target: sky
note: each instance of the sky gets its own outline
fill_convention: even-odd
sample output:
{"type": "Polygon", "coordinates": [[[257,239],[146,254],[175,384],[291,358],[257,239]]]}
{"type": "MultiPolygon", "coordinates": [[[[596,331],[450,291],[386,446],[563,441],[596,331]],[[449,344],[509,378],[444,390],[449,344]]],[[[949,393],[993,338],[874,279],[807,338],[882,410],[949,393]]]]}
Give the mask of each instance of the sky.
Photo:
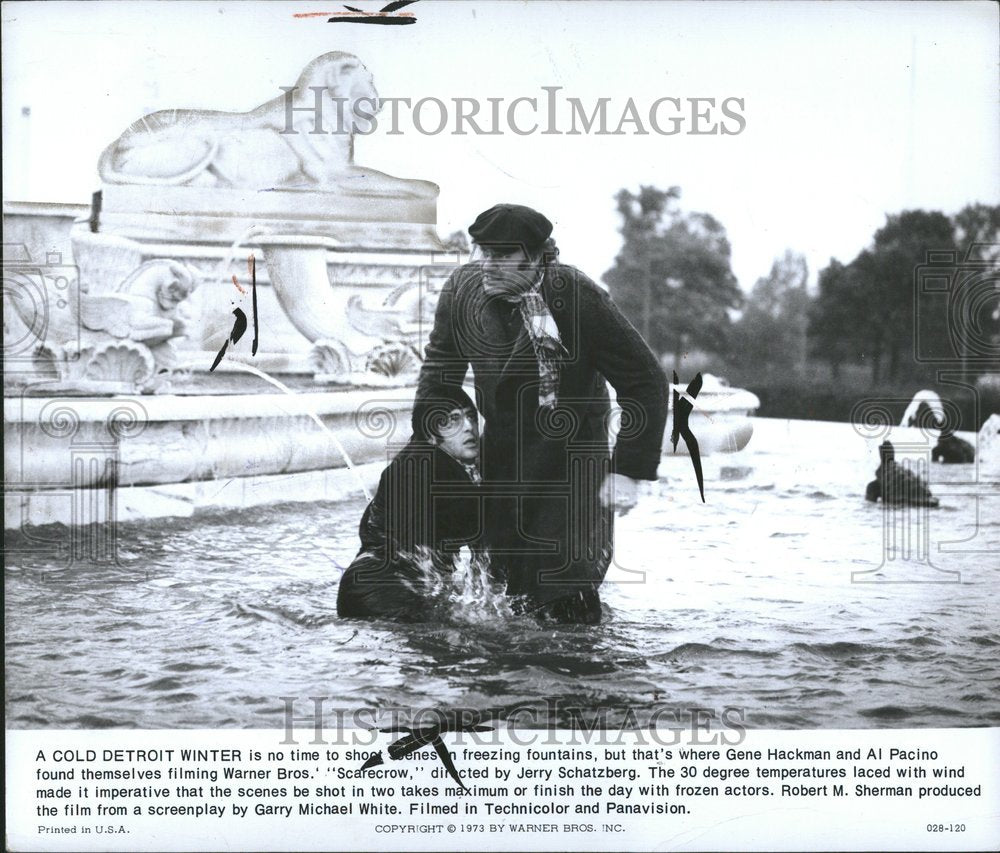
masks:
{"type": "MultiPolygon", "coordinates": [[[[562,259],[598,279],[622,246],[613,196],[621,188],[681,186],[683,209],[710,213],[724,224],[731,240],[733,269],[745,290],[788,248],[806,254],[812,277],[833,257],[849,262],[891,213],[918,207],[953,213],[972,202],[1000,203],[1000,110],[998,106],[998,12],[995,3],[795,2],[494,2],[421,0],[410,7],[417,24],[385,27],[326,23],[326,17],[296,18],[294,13],[342,11],[339,2],[126,2],[3,4],[4,200],[87,202],[99,183],[95,164],[101,151],[137,118],[153,110],[184,107],[243,111],[276,97],[314,56],[336,49],[356,54],[368,68],[382,97],[438,98],[450,107],[449,129],[439,134],[420,133],[405,108],[394,135],[384,114],[375,133],[356,140],[356,162],[402,177],[429,180],[439,184],[439,234],[467,228],[480,211],[502,200],[535,206],[553,221],[562,259]],[[642,115],[659,98],[742,98],[745,129],[732,135],[636,134],[632,123],[622,135],[514,133],[455,135],[453,99],[542,98],[547,85],[591,108],[606,97],[613,126],[631,97],[642,115]]],[[[377,11],[381,0],[358,0],[350,5],[377,11]]],[[[427,108],[424,125],[435,125],[436,111],[427,108]]]]}

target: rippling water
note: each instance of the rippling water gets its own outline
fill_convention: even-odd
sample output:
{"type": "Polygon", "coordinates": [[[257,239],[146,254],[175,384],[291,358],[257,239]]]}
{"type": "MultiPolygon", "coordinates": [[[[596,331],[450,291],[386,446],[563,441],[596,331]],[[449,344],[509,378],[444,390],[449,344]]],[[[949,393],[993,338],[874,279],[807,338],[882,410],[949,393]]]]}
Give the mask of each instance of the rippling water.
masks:
{"type": "MultiPolygon", "coordinates": [[[[665,708],[744,709],[747,726],[771,728],[977,726],[1000,724],[1000,638],[997,574],[1000,567],[1000,490],[973,484],[974,466],[931,466],[931,482],[943,506],[923,516],[891,515],[890,530],[926,531],[931,558],[883,562],[884,510],[862,499],[877,462],[874,443],[859,438],[848,425],[760,420],[746,451],[706,459],[706,505],[701,504],[687,458],[664,459],[659,481],[636,510],[618,522],[616,563],[602,592],[608,615],[600,627],[543,628],[495,609],[459,603],[439,622],[406,626],[337,619],[335,604],[339,574],[357,550],[356,527],[364,501],[269,507],[239,512],[121,526],[119,566],[39,561],[22,534],[9,534],[6,576],[7,722],[10,727],[283,727],[283,697],[324,697],[331,708],[510,708],[526,702],[538,706],[543,722],[566,723],[566,708],[604,708],[612,726],[630,707],[638,720],[665,708]]],[[[49,529],[35,534],[57,540],[68,532],[49,529]]]]}

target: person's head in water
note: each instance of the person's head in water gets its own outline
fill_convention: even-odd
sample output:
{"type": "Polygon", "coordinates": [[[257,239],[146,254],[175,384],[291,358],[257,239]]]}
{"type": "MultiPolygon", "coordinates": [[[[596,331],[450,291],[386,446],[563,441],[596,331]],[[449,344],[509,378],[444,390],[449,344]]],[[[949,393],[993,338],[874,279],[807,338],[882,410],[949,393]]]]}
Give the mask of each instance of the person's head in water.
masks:
{"type": "Polygon", "coordinates": [[[476,248],[474,256],[482,266],[484,287],[490,292],[513,296],[528,290],[536,281],[540,267],[548,259],[558,257],[558,250],[550,236],[553,225],[544,215],[528,207],[510,204],[499,204],[480,214],[468,230],[476,248]]]}
{"type": "Polygon", "coordinates": [[[439,448],[460,462],[467,465],[477,461],[479,453],[479,433],[478,412],[476,406],[464,391],[452,389],[417,405],[414,413],[415,437],[439,448]]]}

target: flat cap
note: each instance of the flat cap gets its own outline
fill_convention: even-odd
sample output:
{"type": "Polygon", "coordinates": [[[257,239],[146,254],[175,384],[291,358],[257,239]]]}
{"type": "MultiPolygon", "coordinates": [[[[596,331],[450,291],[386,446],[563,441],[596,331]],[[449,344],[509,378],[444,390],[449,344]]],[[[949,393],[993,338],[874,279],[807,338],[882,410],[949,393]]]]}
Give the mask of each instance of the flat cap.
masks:
{"type": "Polygon", "coordinates": [[[478,245],[503,244],[519,244],[531,249],[538,248],[551,234],[554,226],[544,215],[526,206],[513,204],[498,204],[480,214],[469,228],[469,234],[478,245]]]}

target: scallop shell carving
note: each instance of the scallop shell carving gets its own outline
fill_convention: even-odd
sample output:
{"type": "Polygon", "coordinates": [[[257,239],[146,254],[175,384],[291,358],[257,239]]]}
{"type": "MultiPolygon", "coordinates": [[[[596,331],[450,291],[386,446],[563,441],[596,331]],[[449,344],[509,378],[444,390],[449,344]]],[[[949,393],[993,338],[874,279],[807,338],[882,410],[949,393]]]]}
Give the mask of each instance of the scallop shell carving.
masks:
{"type": "Polygon", "coordinates": [[[317,374],[328,375],[341,375],[349,373],[351,369],[351,362],[350,355],[345,346],[338,341],[330,339],[323,339],[316,342],[310,351],[309,360],[310,365],[317,374]]]}
{"type": "Polygon", "coordinates": [[[140,387],[152,376],[154,369],[154,359],[149,349],[136,343],[120,341],[99,346],[87,364],[85,378],[97,381],[124,383],[136,388],[140,387]]]}
{"type": "Polygon", "coordinates": [[[46,343],[36,349],[33,358],[33,365],[38,374],[44,376],[54,376],[63,381],[78,381],[84,378],[86,368],[94,352],[93,346],[87,345],[81,346],[74,342],[70,342],[60,346],[54,346],[46,343]]]}
{"type": "Polygon", "coordinates": [[[35,349],[32,360],[34,371],[38,376],[48,378],[57,378],[61,376],[60,365],[60,355],[56,350],[49,346],[43,344],[35,349]]]}
{"type": "Polygon", "coordinates": [[[419,370],[421,361],[419,354],[415,347],[401,342],[394,342],[376,346],[368,356],[366,369],[370,372],[393,378],[403,376],[416,375],[419,370]]]}

